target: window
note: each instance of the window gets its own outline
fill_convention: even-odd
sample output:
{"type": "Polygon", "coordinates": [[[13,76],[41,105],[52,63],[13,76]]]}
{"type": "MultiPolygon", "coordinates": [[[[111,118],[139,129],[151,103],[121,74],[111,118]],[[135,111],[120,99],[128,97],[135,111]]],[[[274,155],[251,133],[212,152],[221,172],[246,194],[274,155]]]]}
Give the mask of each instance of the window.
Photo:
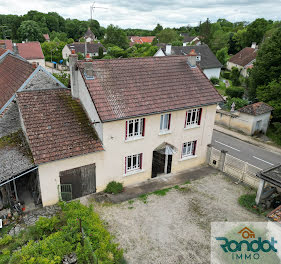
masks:
{"type": "Polygon", "coordinates": [[[201,56],[199,54],[197,57],[196,55],[196,60],[197,62],[201,61],[201,56]]]}
{"type": "Polygon", "coordinates": [[[192,109],[187,111],[186,113],[185,128],[195,127],[196,126],[200,125],[201,122],[202,108],[195,108],[197,109],[192,109]]]}
{"type": "Polygon", "coordinates": [[[160,124],[160,131],[166,131],[170,130],[170,124],[171,114],[163,114],[161,115],[160,124]]]}
{"type": "Polygon", "coordinates": [[[125,174],[129,172],[136,171],[142,169],[142,153],[138,154],[125,157],[125,174]]]}
{"type": "Polygon", "coordinates": [[[196,147],[197,141],[189,141],[191,142],[187,142],[183,143],[182,148],[182,156],[181,154],[182,158],[184,157],[193,156],[194,156],[196,152],[196,147]]]}
{"type": "Polygon", "coordinates": [[[142,137],[144,136],[145,128],[145,118],[137,118],[139,119],[134,119],[127,121],[126,122],[126,139],[131,138],[142,137]]]}

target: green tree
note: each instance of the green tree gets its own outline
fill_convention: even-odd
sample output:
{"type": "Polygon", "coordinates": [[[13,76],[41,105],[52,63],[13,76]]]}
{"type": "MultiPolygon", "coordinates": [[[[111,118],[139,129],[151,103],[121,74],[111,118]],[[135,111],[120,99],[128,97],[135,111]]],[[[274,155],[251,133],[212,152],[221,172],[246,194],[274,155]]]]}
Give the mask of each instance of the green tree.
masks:
{"type": "Polygon", "coordinates": [[[218,60],[223,64],[221,65],[225,65],[227,61],[229,56],[228,55],[228,51],[227,47],[223,47],[225,48],[222,48],[216,52],[216,56],[218,60]]]}
{"type": "Polygon", "coordinates": [[[163,30],[163,27],[158,23],[156,27],[153,29],[152,33],[155,35],[159,33],[163,30]]]}
{"type": "Polygon", "coordinates": [[[199,28],[199,32],[201,39],[201,41],[210,46],[212,37],[211,23],[208,17],[207,20],[203,23],[201,25],[201,21],[200,24],[199,28]]]}
{"type": "Polygon", "coordinates": [[[272,23],[271,22],[266,20],[263,18],[259,18],[257,19],[247,26],[247,45],[250,46],[252,42],[255,42],[260,44],[262,41],[265,33],[269,28],[272,23]]]}
{"type": "Polygon", "coordinates": [[[180,36],[179,35],[175,30],[168,28],[166,28],[156,35],[156,37],[159,41],[159,43],[172,43],[172,42],[180,40],[180,36]]]}
{"type": "Polygon", "coordinates": [[[127,37],[125,32],[120,28],[117,26],[113,26],[112,24],[108,26],[106,30],[106,37],[104,41],[104,44],[112,44],[117,46],[123,49],[125,49],[129,47],[129,41],[127,37]]]}
{"type": "Polygon", "coordinates": [[[233,85],[237,86],[240,85],[239,76],[240,78],[240,70],[236,67],[232,67],[230,75],[230,78],[233,84],[233,85]]]}
{"type": "Polygon", "coordinates": [[[21,40],[36,41],[43,41],[43,36],[39,26],[37,23],[37,22],[30,20],[26,21],[23,21],[20,26],[18,30],[18,34],[21,40]]]}

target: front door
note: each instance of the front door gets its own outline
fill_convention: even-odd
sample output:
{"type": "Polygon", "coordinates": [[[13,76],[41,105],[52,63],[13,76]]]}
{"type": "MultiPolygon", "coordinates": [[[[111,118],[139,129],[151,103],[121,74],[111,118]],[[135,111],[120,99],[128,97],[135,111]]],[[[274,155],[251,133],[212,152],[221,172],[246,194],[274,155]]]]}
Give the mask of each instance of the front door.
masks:
{"type": "Polygon", "coordinates": [[[160,153],[156,151],[153,151],[152,170],[152,178],[157,177],[157,175],[165,173],[166,174],[171,172],[172,156],[173,155],[167,155],[160,153]]]}

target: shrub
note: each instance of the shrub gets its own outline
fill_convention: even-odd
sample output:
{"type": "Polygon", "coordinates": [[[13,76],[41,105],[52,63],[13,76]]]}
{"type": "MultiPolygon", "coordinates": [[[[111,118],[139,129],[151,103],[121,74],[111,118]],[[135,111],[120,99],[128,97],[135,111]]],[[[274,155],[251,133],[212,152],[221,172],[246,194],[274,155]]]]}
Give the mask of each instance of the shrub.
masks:
{"type": "Polygon", "coordinates": [[[222,73],[222,77],[224,77],[226,79],[230,79],[230,71],[225,71],[223,72],[222,73]]]}
{"type": "Polygon", "coordinates": [[[219,79],[215,77],[212,77],[210,80],[214,85],[219,84],[219,79]]]}
{"type": "Polygon", "coordinates": [[[225,91],[226,95],[232,98],[234,97],[237,98],[242,98],[244,93],[244,89],[241,87],[227,87],[225,91]]]}
{"type": "Polygon", "coordinates": [[[1,240],[0,238],[0,247],[7,245],[13,240],[13,237],[9,235],[6,234],[1,240]]]}
{"type": "Polygon", "coordinates": [[[234,102],[235,104],[235,108],[236,110],[245,106],[248,104],[248,101],[240,98],[231,98],[227,100],[226,106],[229,111],[231,108],[232,103],[234,102]]]}
{"type": "Polygon", "coordinates": [[[256,194],[246,194],[239,197],[238,202],[242,207],[244,207],[249,210],[256,213],[260,214],[264,211],[258,206],[257,207],[255,202],[256,194]]]}
{"type": "Polygon", "coordinates": [[[240,85],[240,79],[239,81],[240,74],[240,70],[236,67],[234,67],[231,69],[230,78],[232,81],[233,85],[237,86],[240,85]]]}
{"type": "Polygon", "coordinates": [[[112,181],[108,183],[106,189],[105,188],[104,192],[109,193],[115,194],[119,193],[123,191],[123,184],[115,181],[112,181]]]}
{"type": "Polygon", "coordinates": [[[40,238],[41,237],[44,235],[48,235],[54,232],[58,227],[60,220],[55,216],[54,216],[50,218],[42,217],[40,217],[38,221],[35,224],[35,230],[40,238]]]}

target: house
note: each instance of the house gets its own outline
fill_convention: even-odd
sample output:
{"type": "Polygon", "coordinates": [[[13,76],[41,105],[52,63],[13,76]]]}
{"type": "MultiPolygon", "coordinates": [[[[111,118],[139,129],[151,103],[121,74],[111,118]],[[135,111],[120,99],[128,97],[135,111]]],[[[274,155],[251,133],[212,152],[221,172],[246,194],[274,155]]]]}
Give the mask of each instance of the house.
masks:
{"type": "Polygon", "coordinates": [[[35,91],[39,89],[45,90],[66,87],[42,67],[31,64],[17,54],[8,50],[0,56],[0,210],[11,202],[10,195],[16,200],[24,201],[28,210],[35,208],[35,204],[40,203],[41,198],[39,181],[37,167],[35,163],[27,141],[21,128],[20,115],[18,105],[15,99],[17,92],[24,91],[35,91]]]}
{"type": "MultiPolygon", "coordinates": [[[[104,56],[106,54],[106,50],[104,46],[100,43],[87,43],[89,42],[84,43],[76,42],[77,43],[68,44],[63,48],[62,53],[63,59],[67,60],[69,57],[70,54],[73,49],[77,55],[79,53],[84,54],[82,55],[88,54],[92,57],[94,56],[98,56],[99,48],[101,47],[103,48],[103,52],[104,56]]],[[[68,66],[68,61],[67,64],[68,66]]]]}
{"type": "Polygon", "coordinates": [[[156,36],[145,36],[141,37],[137,36],[130,36],[129,39],[130,42],[130,46],[132,46],[136,44],[150,43],[150,45],[153,41],[155,37],[156,36]]]}
{"type": "Polygon", "coordinates": [[[43,34],[43,36],[45,40],[45,41],[50,42],[50,39],[49,34],[43,34]]]}
{"type": "Polygon", "coordinates": [[[216,117],[216,123],[242,132],[248,135],[253,135],[257,133],[261,132],[265,134],[267,130],[270,120],[271,112],[273,109],[272,107],[262,102],[251,104],[241,108],[234,112],[230,112],[222,110],[217,110],[216,117]]]}
{"type": "Polygon", "coordinates": [[[256,58],[258,49],[255,43],[254,44],[253,42],[252,47],[246,47],[236,54],[230,58],[228,62],[227,63],[227,69],[231,71],[232,67],[236,67],[241,71],[241,75],[245,77],[248,77],[248,69],[253,67],[253,63],[254,63],[256,58]]]}
{"type": "Polygon", "coordinates": [[[183,38],[183,46],[191,45],[195,45],[197,46],[201,45],[201,40],[200,42],[199,36],[190,36],[189,33],[180,33],[180,36],[184,37],[183,38]]]}
{"type": "Polygon", "coordinates": [[[65,200],[76,198],[89,193],[102,191],[110,181],[115,180],[127,185],[143,181],[163,174],[174,173],[195,167],[205,162],[207,146],[211,141],[217,103],[223,100],[216,90],[202,72],[196,65],[196,59],[194,55],[102,60],[91,60],[89,56],[83,61],[78,61],[78,54],[69,55],[71,78],[71,90],[64,88],[53,90],[23,91],[16,95],[21,115],[22,127],[27,139],[35,163],[38,168],[43,206],[57,203],[60,197],[65,200]]]}
{"type": "Polygon", "coordinates": [[[161,56],[182,55],[186,55],[190,53],[192,49],[193,51],[194,49],[197,54],[196,58],[198,66],[202,69],[204,73],[207,77],[209,79],[213,77],[219,78],[222,65],[218,60],[211,50],[208,46],[209,45],[205,44],[198,46],[173,46],[169,44],[168,45],[164,44],[162,44],[154,56],[156,57],[161,56]]]}
{"type": "Polygon", "coordinates": [[[91,43],[89,42],[97,41],[97,39],[93,32],[91,30],[89,26],[88,28],[83,38],[84,38],[86,42],[91,43]]]}

